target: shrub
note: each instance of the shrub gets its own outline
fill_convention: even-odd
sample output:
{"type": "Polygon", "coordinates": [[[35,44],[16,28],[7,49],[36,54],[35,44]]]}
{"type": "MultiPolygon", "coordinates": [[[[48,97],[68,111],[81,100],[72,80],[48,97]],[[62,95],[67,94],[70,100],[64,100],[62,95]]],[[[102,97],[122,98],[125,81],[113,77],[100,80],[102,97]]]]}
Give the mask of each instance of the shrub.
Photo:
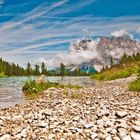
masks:
{"type": "Polygon", "coordinates": [[[22,89],[23,92],[26,93],[35,93],[42,92],[44,90],[48,89],[50,87],[55,87],[59,85],[58,83],[44,82],[38,83],[35,81],[26,81],[24,84],[23,88],[22,89]]]}
{"type": "Polygon", "coordinates": [[[43,91],[51,87],[62,88],[74,88],[77,89],[82,87],[76,85],[72,85],[68,84],[70,85],[65,85],[57,83],[53,83],[48,81],[46,82],[41,82],[39,83],[35,81],[29,80],[31,81],[27,81],[25,82],[23,87],[22,90],[24,93],[38,93],[43,91]]]}
{"type": "Polygon", "coordinates": [[[3,72],[0,73],[0,78],[2,78],[6,77],[5,73],[3,72]]]}
{"type": "Polygon", "coordinates": [[[140,91],[140,78],[138,78],[138,79],[130,83],[129,88],[130,91],[140,91]]]}

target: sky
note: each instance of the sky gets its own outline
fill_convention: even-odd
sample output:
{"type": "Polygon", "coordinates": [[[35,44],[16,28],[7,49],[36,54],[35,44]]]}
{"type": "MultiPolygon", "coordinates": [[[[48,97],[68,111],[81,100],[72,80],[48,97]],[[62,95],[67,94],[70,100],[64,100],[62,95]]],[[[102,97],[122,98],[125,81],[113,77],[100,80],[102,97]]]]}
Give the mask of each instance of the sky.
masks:
{"type": "MultiPolygon", "coordinates": [[[[91,36],[116,36],[129,35],[133,39],[140,40],[140,0],[29,0],[0,0],[0,57],[10,62],[14,62],[24,66],[29,62],[33,64],[41,62],[45,62],[48,67],[52,67],[56,65],[62,61],[68,56],[69,52],[70,43],[78,39],[84,38],[87,34],[91,36]]],[[[76,57],[75,61],[81,58],[76,57]]],[[[71,59],[71,56],[68,57],[71,59]]]]}

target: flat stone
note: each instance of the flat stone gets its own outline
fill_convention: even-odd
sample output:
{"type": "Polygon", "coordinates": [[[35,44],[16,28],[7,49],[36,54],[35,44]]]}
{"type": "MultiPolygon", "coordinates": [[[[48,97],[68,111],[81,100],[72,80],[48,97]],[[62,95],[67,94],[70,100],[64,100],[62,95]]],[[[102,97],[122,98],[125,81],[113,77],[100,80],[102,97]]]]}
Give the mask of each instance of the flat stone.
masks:
{"type": "Polygon", "coordinates": [[[107,140],[112,140],[111,136],[108,136],[104,139],[107,140]]]}
{"type": "Polygon", "coordinates": [[[97,125],[105,126],[104,125],[104,121],[102,120],[98,120],[96,121],[97,125]]]}
{"type": "Polygon", "coordinates": [[[128,135],[124,137],[123,136],[122,140],[132,140],[130,136],[128,135]]]}
{"type": "Polygon", "coordinates": [[[140,126],[140,121],[135,121],[135,123],[134,121],[135,125],[140,126]]]}
{"type": "Polygon", "coordinates": [[[126,130],[123,128],[119,128],[118,131],[119,131],[119,135],[120,139],[123,139],[126,135],[126,130]]]}
{"type": "Polygon", "coordinates": [[[95,140],[95,138],[99,135],[96,133],[92,133],[91,135],[91,139],[94,140],[95,140]]]}
{"type": "Polygon", "coordinates": [[[55,138],[55,134],[49,134],[48,139],[49,140],[51,140],[55,138]]]}
{"type": "Polygon", "coordinates": [[[77,121],[81,118],[79,116],[75,116],[73,119],[75,121],[77,121]]]}
{"type": "Polygon", "coordinates": [[[42,122],[37,126],[43,128],[48,128],[48,123],[42,122]]]}
{"type": "Polygon", "coordinates": [[[47,110],[42,113],[47,116],[51,116],[53,112],[52,110],[47,110]]]}
{"type": "Polygon", "coordinates": [[[140,126],[132,126],[132,129],[137,132],[140,132],[140,126]]]}
{"type": "Polygon", "coordinates": [[[123,111],[118,111],[114,114],[119,118],[123,118],[123,117],[127,116],[127,112],[123,111]]]}
{"type": "Polygon", "coordinates": [[[92,124],[88,123],[90,124],[86,124],[83,126],[87,129],[89,129],[93,127],[93,124],[92,124]]]}
{"type": "Polygon", "coordinates": [[[115,140],[120,140],[120,138],[116,136],[112,138],[115,140]]]}
{"type": "Polygon", "coordinates": [[[132,140],[140,140],[140,134],[132,132],[131,135],[132,140]]]}
{"type": "Polygon", "coordinates": [[[6,134],[2,136],[1,135],[0,140],[10,140],[11,136],[8,134],[6,134]]]}

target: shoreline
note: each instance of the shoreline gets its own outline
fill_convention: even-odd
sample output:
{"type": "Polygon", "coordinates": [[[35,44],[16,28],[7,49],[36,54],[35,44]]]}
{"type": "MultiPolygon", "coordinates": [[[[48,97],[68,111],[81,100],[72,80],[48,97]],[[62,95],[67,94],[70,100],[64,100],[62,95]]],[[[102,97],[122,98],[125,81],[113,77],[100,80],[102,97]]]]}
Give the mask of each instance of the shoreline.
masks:
{"type": "Polygon", "coordinates": [[[130,77],[111,81],[101,82],[96,82],[94,87],[83,88],[79,89],[67,89],[69,88],[61,89],[51,88],[43,92],[38,95],[37,99],[21,104],[16,105],[15,107],[0,109],[0,140],[29,139],[41,139],[50,140],[54,139],[59,140],[76,139],[82,140],[87,139],[98,140],[102,139],[109,140],[113,139],[116,140],[122,139],[123,140],[138,140],[140,137],[140,94],[138,93],[131,92],[127,90],[127,84],[132,81],[137,77],[132,76],[130,77]]]}

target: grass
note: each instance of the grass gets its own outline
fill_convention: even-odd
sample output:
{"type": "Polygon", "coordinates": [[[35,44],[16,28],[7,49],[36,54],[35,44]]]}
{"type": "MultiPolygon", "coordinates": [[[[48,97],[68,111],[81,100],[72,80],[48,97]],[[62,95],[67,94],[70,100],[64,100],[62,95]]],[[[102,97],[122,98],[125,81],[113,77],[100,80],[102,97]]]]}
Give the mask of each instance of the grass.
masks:
{"type": "Polygon", "coordinates": [[[94,74],[90,77],[93,79],[106,81],[107,80],[114,80],[120,78],[125,78],[131,76],[133,74],[137,74],[139,70],[139,66],[138,65],[124,66],[126,67],[122,66],[117,65],[119,66],[115,66],[111,68],[106,70],[99,73],[94,74]]]}
{"type": "Polygon", "coordinates": [[[29,80],[31,81],[26,81],[24,84],[23,88],[22,89],[23,92],[27,94],[38,93],[43,91],[51,87],[60,88],[71,88],[78,89],[82,87],[75,85],[68,84],[70,85],[65,85],[58,83],[53,83],[48,81],[46,82],[41,82],[39,83],[35,81],[29,80]]]}
{"type": "Polygon", "coordinates": [[[129,84],[129,90],[131,91],[135,91],[139,92],[140,90],[140,78],[138,78],[138,79],[134,81],[129,84]]]}
{"type": "Polygon", "coordinates": [[[6,76],[4,72],[1,72],[0,74],[0,78],[5,78],[6,76]]]}

